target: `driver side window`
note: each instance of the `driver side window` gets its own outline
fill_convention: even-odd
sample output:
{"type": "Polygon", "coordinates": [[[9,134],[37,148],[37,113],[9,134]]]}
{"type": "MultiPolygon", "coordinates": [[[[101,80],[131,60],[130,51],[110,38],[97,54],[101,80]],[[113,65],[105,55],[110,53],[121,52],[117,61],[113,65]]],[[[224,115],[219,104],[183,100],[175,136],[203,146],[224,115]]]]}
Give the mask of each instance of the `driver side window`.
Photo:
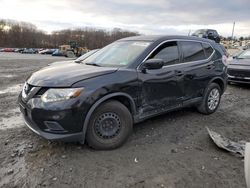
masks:
{"type": "Polygon", "coordinates": [[[175,41],[171,42],[167,42],[160,46],[157,50],[153,52],[149,58],[150,59],[162,59],[164,61],[164,65],[172,65],[178,63],[179,63],[179,52],[177,44],[177,42],[175,41]]]}

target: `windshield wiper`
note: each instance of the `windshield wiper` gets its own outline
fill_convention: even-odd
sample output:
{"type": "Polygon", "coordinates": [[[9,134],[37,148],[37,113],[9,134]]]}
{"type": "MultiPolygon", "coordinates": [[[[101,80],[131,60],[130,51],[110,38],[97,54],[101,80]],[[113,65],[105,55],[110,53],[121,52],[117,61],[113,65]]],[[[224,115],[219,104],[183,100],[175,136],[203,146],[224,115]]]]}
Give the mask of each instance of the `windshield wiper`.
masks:
{"type": "Polygon", "coordinates": [[[101,67],[99,64],[93,63],[85,63],[86,65],[90,65],[94,66],[101,67]]]}

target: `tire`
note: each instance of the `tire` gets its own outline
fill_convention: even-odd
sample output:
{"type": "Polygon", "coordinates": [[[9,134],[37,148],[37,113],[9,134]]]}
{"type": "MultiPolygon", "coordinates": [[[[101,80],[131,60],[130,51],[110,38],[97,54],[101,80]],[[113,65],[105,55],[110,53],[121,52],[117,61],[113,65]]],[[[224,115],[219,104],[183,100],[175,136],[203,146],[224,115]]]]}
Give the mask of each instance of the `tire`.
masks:
{"type": "Polygon", "coordinates": [[[216,43],[220,43],[220,38],[218,36],[215,40],[216,43]]]}
{"type": "Polygon", "coordinates": [[[211,83],[207,88],[204,94],[204,96],[201,103],[197,108],[198,111],[203,114],[208,115],[214,113],[218,108],[220,103],[221,97],[222,92],[220,87],[219,85],[215,83],[211,83]],[[217,96],[216,94],[216,92],[218,95],[218,97],[214,97],[217,96]],[[212,97],[212,100],[209,100],[209,98],[211,99],[212,97]],[[214,101],[214,106],[213,104],[214,101]]]}
{"type": "Polygon", "coordinates": [[[127,107],[115,100],[111,100],[102,104],[95,110],[91,116],[87,131],[86,139],[89,146],[95,149],[102,150],[108,150],[117,148],[124,144],[127,139],[132,131],[133,123],[132,116],[127,107]]]}

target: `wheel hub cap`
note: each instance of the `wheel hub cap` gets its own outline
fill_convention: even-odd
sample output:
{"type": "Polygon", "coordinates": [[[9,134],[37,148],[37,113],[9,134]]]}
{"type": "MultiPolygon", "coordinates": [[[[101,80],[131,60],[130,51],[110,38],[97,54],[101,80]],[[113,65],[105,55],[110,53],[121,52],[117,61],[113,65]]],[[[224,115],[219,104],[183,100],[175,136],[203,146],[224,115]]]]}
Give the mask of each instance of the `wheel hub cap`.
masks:
{"type": "Polygon", "coordinates": [[[215,88],[211,90],[208,97],[208,108],[211,110],[215,110],[217,107],[219,103],[220,98],[220,94],[218,89],[216,88],[215,88]]]}
{"type": "Polygon", "coordinates": [[[121,129],[121,122],[119,116],[115,113],[111,112],[113,113],[105,113],[99,116],[97,120],[96,119],[94,128],[97,135],[102,138],[107,139],[113,138],[117,135],[118,135],[121,129]]]}

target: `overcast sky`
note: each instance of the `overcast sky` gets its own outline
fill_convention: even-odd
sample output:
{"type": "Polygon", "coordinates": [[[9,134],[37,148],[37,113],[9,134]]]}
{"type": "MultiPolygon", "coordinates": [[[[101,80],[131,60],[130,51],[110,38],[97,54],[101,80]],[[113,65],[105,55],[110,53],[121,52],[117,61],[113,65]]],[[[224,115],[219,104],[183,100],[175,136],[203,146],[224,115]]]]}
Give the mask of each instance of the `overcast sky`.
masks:
{"type": "Polygon", "coordinates": [[[40,29],[49,32],[60,29],[80,27],[88,26],[108,29],[117,27],[139,32],[143,34],[188,34],[189,30],[193,31],[200,28],[210,28],[217,29],[220,34],[224,36],[230,36],[232,32],[233,22],[236,21],[235,34],[238,36],[250,36],[250,0],[188,0],[184,1],[172,0],[0,0],[0,18],[30,22],[34,24],[40,29]]]}

